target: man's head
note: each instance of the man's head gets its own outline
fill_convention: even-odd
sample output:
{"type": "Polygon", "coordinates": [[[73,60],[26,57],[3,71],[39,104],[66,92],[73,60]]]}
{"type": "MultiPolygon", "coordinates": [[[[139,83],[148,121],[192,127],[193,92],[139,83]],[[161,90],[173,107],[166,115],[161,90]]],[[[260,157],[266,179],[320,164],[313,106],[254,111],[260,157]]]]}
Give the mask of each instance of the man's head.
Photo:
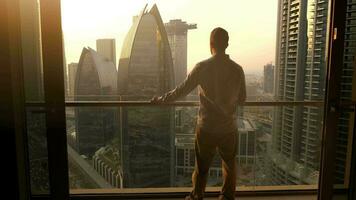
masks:
{"type": "Polygon", "coordinates": [[[219,53],[224,53],[226,48],[228,47],[228,41],[229,39],[228,32],[224,29],[220,27],[216,27],[218,28],[213,29],[210,36],[210,46],[211,52],[212,54],[219,53]]]}

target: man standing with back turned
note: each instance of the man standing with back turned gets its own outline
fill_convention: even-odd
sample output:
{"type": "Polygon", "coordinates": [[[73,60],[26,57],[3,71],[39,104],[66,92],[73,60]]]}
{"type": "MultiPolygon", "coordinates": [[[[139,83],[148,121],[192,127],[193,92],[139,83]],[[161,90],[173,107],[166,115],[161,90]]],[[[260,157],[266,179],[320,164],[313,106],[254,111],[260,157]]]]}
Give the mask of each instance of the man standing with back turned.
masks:
{"type": "Polygon", "coordinates": [[[222,159],[223,178],[224,178],[222,189],[219,199],[225,199],[229,200],[234,199],[236,184],[236,161],[235,157],[237,145],[237,105],[243,103],[246,98],[245,77],[242,67],[229,58],[229,55],[225,54],[225,49],[227,48],[229,37],[227,31],[219,27],[211,31],[210,40],[210,49],[212,56],[208,59],[198,63],[180,86],[160,97],[154,97],[150,102],[159,103],[171,102],[190,93],[195,87],[199,86],[200,105],[195,134],[195,152],[196,158],[195,165],[195,169],[192,176],[193,189],[189,196],[185,200],[198,200],[203,199],[209,169],[216,150],[218,151],[222,159]]]}

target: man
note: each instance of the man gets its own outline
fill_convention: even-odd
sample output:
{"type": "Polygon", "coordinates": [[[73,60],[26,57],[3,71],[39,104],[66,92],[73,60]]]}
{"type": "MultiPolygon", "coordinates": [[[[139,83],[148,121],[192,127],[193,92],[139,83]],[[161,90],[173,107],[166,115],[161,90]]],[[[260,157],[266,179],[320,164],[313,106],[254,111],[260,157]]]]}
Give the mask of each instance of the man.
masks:
{"type": "Polygon", "coordinates": [[[228,46],[229,37],[227,31],[219,27],[211,31],[210,40],[210,49],[212,56],[208,59],[198,63],[182,84],[173,90],[160,97],[154,97],[150,102],[159,103],[171,102],[190,93],[195,87],[199,86],[200,105],[196,129],[195,144],[195,154],[196,156],[195,169],[192,176],[193,189],[189,196],[185,200],[203,199],[209,168],[217,149],[222,159],[223,178],[224,178],[222,189],[219,199],[234,199],[236,183],[236,161],[235,157],[237,141],[237,126],[236,119],[237,105],[243,103],[246,98],[246,93],[244,73],[242,67],[230,59],[229,55],[225,54],[225,50],[228,46]]]}

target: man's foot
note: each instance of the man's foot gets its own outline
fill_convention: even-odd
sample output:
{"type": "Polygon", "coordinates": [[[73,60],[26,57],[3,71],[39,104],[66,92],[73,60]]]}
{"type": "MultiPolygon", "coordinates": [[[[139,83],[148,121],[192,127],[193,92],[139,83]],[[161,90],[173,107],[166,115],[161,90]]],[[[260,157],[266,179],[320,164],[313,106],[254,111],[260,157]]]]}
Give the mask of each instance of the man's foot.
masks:
{"type": "Polygon", "coordinates": [[[194,198],[191,194],[187,196],[186,196],[184,200],[203,200],[203,198],[194,198]]]}

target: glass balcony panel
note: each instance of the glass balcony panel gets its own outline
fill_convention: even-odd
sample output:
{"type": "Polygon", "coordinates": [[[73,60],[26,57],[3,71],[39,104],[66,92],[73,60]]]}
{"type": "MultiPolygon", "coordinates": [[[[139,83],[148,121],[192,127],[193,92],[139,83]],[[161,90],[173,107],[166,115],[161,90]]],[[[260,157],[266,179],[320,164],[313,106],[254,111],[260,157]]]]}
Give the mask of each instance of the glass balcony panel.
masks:
{"type": "MultiPolygon", "coordinates": [[[[104,188],[116,193],[128,192],[132,189],[137,192],[158,191],[174,191],[178,188],[188,191],[192,185],[191,178],[195,163],[194,143],[198,106],[131,106],[112,107],[99,105],[87,107],[78,104],[74,107],[66,107],[69,172],[69,176],[71,193],[99,192],[104,188]]],[[[320,128],[312,129],[306,116],[298,114],[304,110],[319,110],[323,107],[297,106],[262,106],[239,106],[236,122],[239,130],[236,134],[237,142],[236,160],[237,166],[237,190],[251,191],[269,188],[269,190],[284,188],[288,186],[295,189],[308,189],[317,188],[319,172],[320,150],[320,128]],[[284,118],[284,111],[293,112],[294,126],[287,126],[283,123],[288,121],[289,114],[284,118]]],[[[208,191],[218,191],[222,183],[221,159],[216,151],[208,176],[208,191]]],[[[318,123],[321,127],[322,112],[319,112],[318,123]]]]}

